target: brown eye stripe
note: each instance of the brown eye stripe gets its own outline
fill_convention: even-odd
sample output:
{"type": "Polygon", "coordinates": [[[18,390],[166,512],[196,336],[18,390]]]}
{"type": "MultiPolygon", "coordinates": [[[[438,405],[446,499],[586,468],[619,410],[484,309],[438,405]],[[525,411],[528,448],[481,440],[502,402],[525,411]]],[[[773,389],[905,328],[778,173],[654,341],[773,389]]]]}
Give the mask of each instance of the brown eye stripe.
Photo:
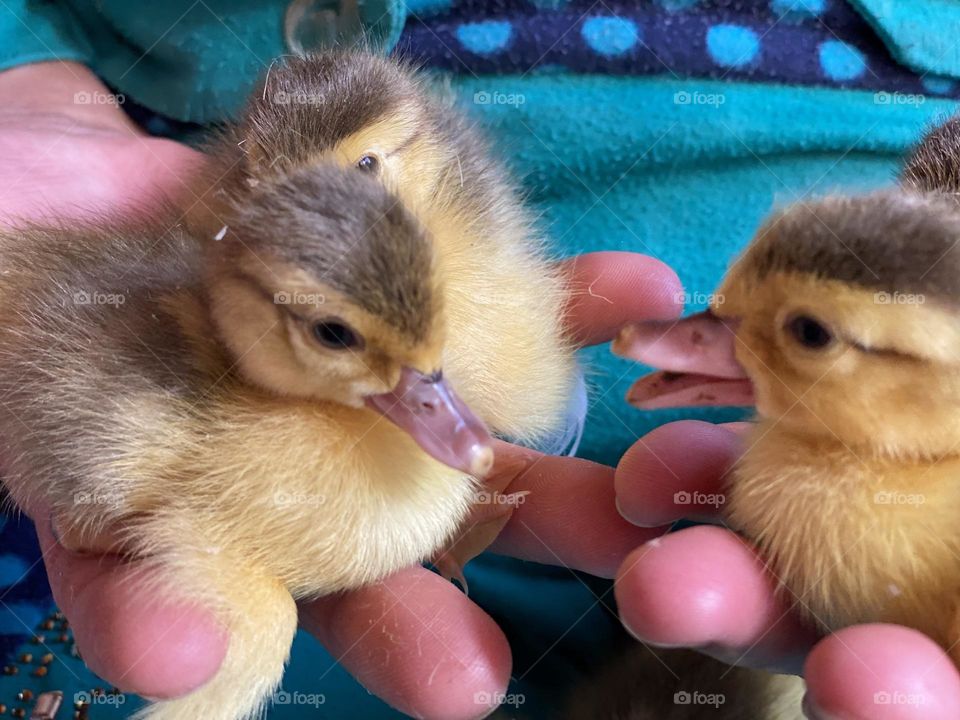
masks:
{"type": "Polygon", "coordinates": [[[388,155],[400,154],[410,147],[422,134],[422,129],[417,129],[409,136],[397,147],[388,155]]]}

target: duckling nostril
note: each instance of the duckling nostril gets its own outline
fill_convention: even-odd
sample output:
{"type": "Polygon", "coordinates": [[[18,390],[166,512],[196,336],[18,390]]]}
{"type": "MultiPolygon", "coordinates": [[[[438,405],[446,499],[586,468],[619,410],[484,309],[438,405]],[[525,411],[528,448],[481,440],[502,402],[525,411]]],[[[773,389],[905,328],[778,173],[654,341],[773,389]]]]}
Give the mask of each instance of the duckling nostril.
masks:
{"type": "Polygon", "coordinates": [[[431,402],[422,402],[421,405],[422,409],[432,413],[436,408],[435,404],[431,402]]]}

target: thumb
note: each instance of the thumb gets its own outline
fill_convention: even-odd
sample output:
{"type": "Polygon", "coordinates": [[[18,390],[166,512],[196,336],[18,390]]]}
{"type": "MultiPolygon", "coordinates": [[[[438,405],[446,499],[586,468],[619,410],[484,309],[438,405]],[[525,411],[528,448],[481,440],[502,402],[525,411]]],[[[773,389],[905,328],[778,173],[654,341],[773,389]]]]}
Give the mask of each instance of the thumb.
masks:
{"type": "Polygon", "coordinates": [[[809,655],[804,669],[808,690],[804,708],[812,720],[905,720],[909,719],[938,720],[956,717],[960,702],[960,676],[952,662],[938,645],[918,631],[894,625],[873,624],[849,627],[822,640],[809,655]]]}

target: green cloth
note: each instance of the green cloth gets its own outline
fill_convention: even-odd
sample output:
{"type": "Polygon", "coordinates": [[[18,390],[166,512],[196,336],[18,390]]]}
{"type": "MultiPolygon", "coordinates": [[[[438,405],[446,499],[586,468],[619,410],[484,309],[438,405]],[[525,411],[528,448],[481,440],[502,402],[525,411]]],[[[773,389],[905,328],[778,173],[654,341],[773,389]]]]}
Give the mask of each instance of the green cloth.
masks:
{"type": "Polygon", "coordinates": [[[91,46],[76,24],[70,21],[70,16],[62,7],[47,3],[36,3],[29,0],[5,0],[0,9],[0,70],[28,63],[58,59],[90,64],[93,55],[91,46]]]}
{"type": "Polygon", "coordinates": [[[115,90],[156,112],[178,120],[200,123],[217,122],[238,112],[253,84],[275,58],[295,51],[290,38],[300,39],[308,48],[330,43],[332,32],[360,38],[372,46],[388,50],[396,43],[407,15],[402,0],[356,0],[359,25],[344,13],[337,15],[333,10],[339,3],[289,3],[278,0],[198,0],[194,2],[156,2],[145,4],[122,0],[63,0],[57,3],[28,0],[3,0],[0,9],[0,69],[43,60],[73,60],[88,65],[115,90]],[[299,4],[310,6],[289,38],[284,25],[288,10],[299,4]]]}

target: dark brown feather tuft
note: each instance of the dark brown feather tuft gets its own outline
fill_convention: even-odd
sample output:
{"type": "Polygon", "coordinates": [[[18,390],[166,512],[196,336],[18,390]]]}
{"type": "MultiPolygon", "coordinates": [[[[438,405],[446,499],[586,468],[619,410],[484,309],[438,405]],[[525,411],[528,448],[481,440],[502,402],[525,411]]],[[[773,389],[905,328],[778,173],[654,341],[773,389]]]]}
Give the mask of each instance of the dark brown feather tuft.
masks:
{"type": "Polygon", "coordinates": [[[775,272],[798,272],[837,280],[883,292],[923,294],[951,303],[960,303],[960,214],[952,201],[934,196],[921,196],[897,190],[856,197],[833,197],[818,201],[797,204],[774,216],[761,230],[745,257],[745,262],[761,278],[775,272]]]}
{"type": "Polygon", "coordinates": [[[416,76],[403,66],[384,58],[364,52],[337,51],[283,59],[266,72],[257,91],[253,94],[238,123],[218,149],[227,149],[228,157],[220,158],[230,166],[244,160],[253,165],[249,170],[262,175],[268,168],[277,171],[288,170],[304,164],[352,134],[396,112],[408,102],[419,102],[420,90],[416,76]]]}
{"type": "Polygon", "coordinates": [[[421,225],[383,185],[361,173],[330,164],[303,168],[247,190],[226,210],[229,229],[222,246],[227,253],[250,251],[268,263],[273,258],[304,270],[418,342],[426,336],[436,311],[432,289],[432,246],[421,225]]]}
{"type": "Polygon", "coordinates": [[[934,128],[926,134],[905,163],[900,175],[901,183],[907,188],[922,192],[960,193],[960,116],[955,116],[934,128]]]}

